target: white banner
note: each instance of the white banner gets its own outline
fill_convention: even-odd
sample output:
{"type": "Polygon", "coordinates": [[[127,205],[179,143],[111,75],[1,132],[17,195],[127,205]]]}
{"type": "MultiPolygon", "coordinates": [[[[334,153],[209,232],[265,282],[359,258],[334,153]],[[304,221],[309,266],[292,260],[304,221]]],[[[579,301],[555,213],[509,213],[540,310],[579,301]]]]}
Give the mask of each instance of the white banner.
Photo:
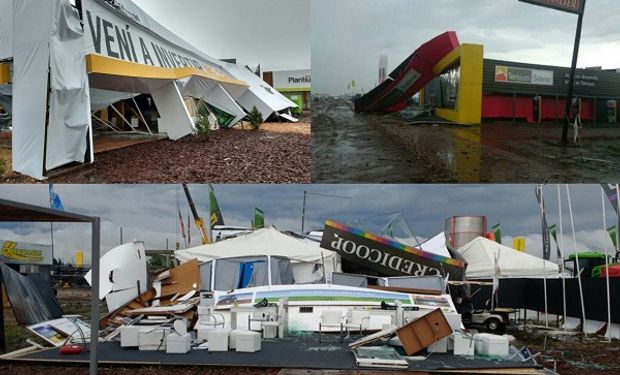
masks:
{"type": "MultiPolygon", "coordinates": [[[[133,20],[126,14],[116,9],[104,1],[100,0],[83,0],[83,14],[88,52],[136,63],[168,68],[191,67],[202,70],[213,69],[205,67],[206,62],[197,55],[175,44],[154,32],[147,29],[136,22],[142,19],[146,19],[141,13],[139,8],[134,9],[133,20]]],[[[130,13],[129,9],[125,8],[125,13],[130,13]]]]}

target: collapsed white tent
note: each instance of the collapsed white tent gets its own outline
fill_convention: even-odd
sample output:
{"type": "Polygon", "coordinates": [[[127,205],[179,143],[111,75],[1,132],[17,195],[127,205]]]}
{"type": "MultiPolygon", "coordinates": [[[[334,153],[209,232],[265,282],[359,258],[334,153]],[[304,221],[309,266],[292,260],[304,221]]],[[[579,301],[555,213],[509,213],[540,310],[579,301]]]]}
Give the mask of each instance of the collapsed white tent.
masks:
{"type": "Polygon", "coordinates": [[[183,262],[193,259],[203,262],[226,258],[262,256],[275,257],[285,257],[290,259],[296,281],[301,283],[316,280],[316,266],[324,266],[326,276],[341,270],[340,257],[334,252],[316,247],[301,240],[285,234],[272,227],[267,227],[233,238],[214,243],[175,252],[176,258],[183,262]]]}
{"type": "Polygon", "coordinates": [[[424,251],[440,255],[446,257],[451,258],[452,256],[449,251],[446,245],[446,241],[445,232],[442,232],[438,234],[430,239],[420,244],[420,248],[424,251]]]}
{"type": "MultiPolygon", "coordinates": [[[[94,153],[92,127],[91,89],[137,94],[151,94],[160,115],[159,130],[172,139],[178,139],[194,131],[194,125],[183,99],[183,95],[201,98],[214,107],[233,116],[233,124],[245,116],[242,107],[253,106],[262,107],[265,102],[262,98],[244,96],[250,86],[267,86],[263,81],[249,83],[239,80],[220,68],[216,60],[200,52],[160,25],[130,0],[82,0],[80,12],[67,0],[0,0],[0,70],[3,59],[13,62],[12,96],[3,95],[3,100],[12,97],[13,147],[13,167],[14,171],[42,180],[50,170],[74,162],[94,162],[94,153]]],[[[274,111],[282,110],[281,106],[270,103],[274,111]]]]}
{"type": "Polygon", "coordinates": [[[221,68],[235,78],[246,82],[250,85],[249,89],[240,96],[237,100],[246,111],[250,112],[255,105],[265,120],[275,113],[286,110],[290,108],[296,108],[297,105],[279,92],[267,84],[261,79],[245,67],[241,67],[235,64],[226,63],[222,62],[221,68]]]}
{"type": "Polygon", "coordinates": [[[478,237],[456,250],[462,256],[467,263],[466,273],[466,277],[470,279],[489,279],[494,277],[495,273],[495,259],[498,258],[499,274],[500,278],[533,277],[559,277],[559,268],[557,264],[517,250],[482,237],[478,237]]]}

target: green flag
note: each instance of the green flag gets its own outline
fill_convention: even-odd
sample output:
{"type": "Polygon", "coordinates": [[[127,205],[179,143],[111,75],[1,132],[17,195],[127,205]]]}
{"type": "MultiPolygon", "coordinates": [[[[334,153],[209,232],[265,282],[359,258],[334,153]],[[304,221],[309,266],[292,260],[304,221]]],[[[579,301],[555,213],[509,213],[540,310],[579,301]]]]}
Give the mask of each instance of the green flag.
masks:
{"type": "Polygon", "coordinates": [[[615,248],[617,245],[617,241],[616,226],[613,226],[607,229],[607,230],[612,240],[612,242],[615,248]]]}
{"type": "Polygon", "coordinates": [[[210,190],[209,194],[210,202],[210,224],[212,228],[215,225],[224,225],[224,220],[217,201],[214,191],[213,186],[209,185],[210,190]]]}
{"type": "Polygon", "coordinates": [[[253,224],[253,228],[256,229],[264,228],[265,227],[264,220],[264,213],[261,209],[257,208],[255,208],[253,224]]]}
{"type": "Polygon", "coordinates": [[[561,254],[561,250],[560,250],[558,241],[557,236],[557,231],[556,224],[554,224],[549,227],[549,231],[554,240],[556,244],[556,251],[558,259],[561,259],[562,255],[561,254]]]}
{"type": "Polygon", "coordinates": [[[501,230],[500,223],[496,223],[492,228],[492,231],[494,235],[495,241],[500,244],[502,243],[501,234],[501,230]]]}

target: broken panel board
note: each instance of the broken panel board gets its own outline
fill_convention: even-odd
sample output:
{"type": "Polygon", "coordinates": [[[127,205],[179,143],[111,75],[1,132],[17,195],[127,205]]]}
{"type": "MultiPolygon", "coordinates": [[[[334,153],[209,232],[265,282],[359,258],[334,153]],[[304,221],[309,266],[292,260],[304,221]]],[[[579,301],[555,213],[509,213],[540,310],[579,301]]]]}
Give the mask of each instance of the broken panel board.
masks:
{"type": "Polygon", "coordinates": [[[423,316],[416,319],[407,324],[396,329],[396,333],[400,340],[407,355],[412,355],[418,352],[441,339],[450,335],[453,331],[444,315],[440,309],[436,309],[423,316]]]}

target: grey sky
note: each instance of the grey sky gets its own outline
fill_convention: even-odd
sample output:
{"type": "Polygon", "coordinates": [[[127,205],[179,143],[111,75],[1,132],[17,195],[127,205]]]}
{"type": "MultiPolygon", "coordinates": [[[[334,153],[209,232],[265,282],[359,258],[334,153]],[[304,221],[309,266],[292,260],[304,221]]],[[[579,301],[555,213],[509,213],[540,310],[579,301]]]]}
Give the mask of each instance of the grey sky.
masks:
{"type": "MultiPolygon", "coordinates": [[[[487,215],[489,227],[498,222],[502,225],[504,244],[512,245],[512,236],[527,235],[527,251],[540,255],[541,245],[539,209],[535,199],[533,185],[215,185],[217,198],[227,224],[249,226],[255,206],[264,210],[267,224],[275,224],[279,229],[300,231],[303,191],[351,197],[351,213],[347,218],[348,200],[308,195],[307,204],[306,229],[320,229],[325,219],[350,222],[376,216],[364,224],[366,230],[380,227],[387,222],[384,215],[401,211],[417,236],[427,239],[442,231],[445,218],[457,215],[487,215]]],[[[136,239],[145,241],[147,248],[165,248],[167,238],[172,249],[177,238],[177,197],[186,222],[188,207],[180,185],[55,185],[67,211],[102,217],[102,250],[106,251],[119,244],[119,227],[123,226],[125,242],[136,239]]],[[[611,241],[603,231],[600,186],[596,185],[571,185],[571,192],[579,250],[600,250],[604,240],[611,249],[611,241]]],[[[54,240],[57,255],[69,260],[78,249],[89,253],[89,226],[80,224],[55,224],[54,240]]],[[[1,224],[0,238],[46,244],[50,242],[50,224],[1,224]]],[[[0,185],[0,197],[45,206],[49,205],[47,185],[0,185]]],[[[208,218],[208,185],[189,185],[199,212],[204,218],[208,218]]],[[[558,223],[556,185],[545,186],[549,224],[558,223]]],[[[567,204],[564,197],[563,211],[564,217],[565,249],[572,252],[573,248],[567,204]]],[[[614,219],[610,203],[604,201],[609,227],[614,219]]],[[[192,246],[200,245],[199,233],[192,224],[192,246]]]]}
{"type": "MultiPolygon", "coordinates": [[[[376,86],[379,56],[386,53],[389,59],[389,72],[393,69],[424,42],[446,31],[456,31],[461,43],[484,44],[485,57],[515,61],[563,66],[570,66],[577,19],[576,15],[532,5],[514,0],[343,0],[312,0],[312,33],[313,93],[345,94],[348,82],[355,79],[358,83],[358,89],[367,91],[376,86]]],[[[620,68],[620,14],[617,10],[617,0],[591,0],[587,2],[578,67],[601,66],[605,68],[620,68]]]]}
{"type": "Polygon", "coordinates": [[[310,67],[310,0],[174,0],[132,0],[164,26],[197,48],[214,58],[237,58],[240,64],[255,67],[260,63],[264,70],[306,69],[310,67]]]}

